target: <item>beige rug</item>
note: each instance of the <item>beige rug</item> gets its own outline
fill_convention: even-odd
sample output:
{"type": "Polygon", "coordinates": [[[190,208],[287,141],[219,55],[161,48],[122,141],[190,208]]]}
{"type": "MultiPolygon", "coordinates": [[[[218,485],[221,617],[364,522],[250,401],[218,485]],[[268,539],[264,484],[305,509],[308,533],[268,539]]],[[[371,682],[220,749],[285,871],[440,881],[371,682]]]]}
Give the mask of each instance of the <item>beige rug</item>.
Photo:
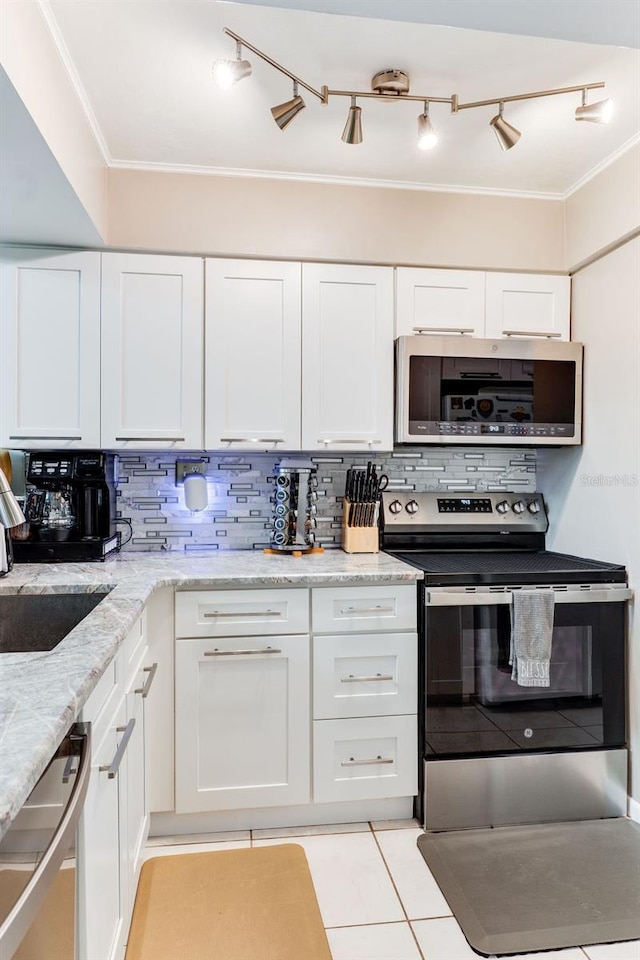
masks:
{"type": "Polygon", "coordinates": [[[125,960],[332,960],[304,851],[298,844],[284,844],[217,852],[162,856],[148,860],[142,867],[125,960]]]}

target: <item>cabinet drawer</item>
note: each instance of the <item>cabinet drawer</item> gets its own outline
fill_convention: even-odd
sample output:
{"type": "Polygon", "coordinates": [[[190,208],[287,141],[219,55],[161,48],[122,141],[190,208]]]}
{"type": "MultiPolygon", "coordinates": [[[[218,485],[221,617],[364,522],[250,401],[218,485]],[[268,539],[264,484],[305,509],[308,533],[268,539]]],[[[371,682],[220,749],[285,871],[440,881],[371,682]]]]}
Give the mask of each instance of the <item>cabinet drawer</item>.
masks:
{"type": "Polygon", "coordinates": [[[416,795],[417,789],[417,719],[415,715],[379,718],[375,717],[343,720],[322,720],[314,722],[314,802],[328,802],[416,795]]]}
{"type": "Polygon", "coordinates": [[[381,716],[415,713],[417,708],[417,635],[410,633],[349,636],[327,636],[314,639],[313,666],[314,719],[381,716]]]}
{"type": "Polygon", "coordinates": [[[417,594],[415,584],[405,585],[391,584],[379,586],[363,587],[317,588],[312,590],[313,633],[339,633],[405,630],[416,630],[417,594]]]}
{"type": "Polygon", "coordinates": [[[204,591],[176,593],[176,637],[223,637],[309,633],[309,607],[308,590],[275,589],[271,590],[204,591]]]}

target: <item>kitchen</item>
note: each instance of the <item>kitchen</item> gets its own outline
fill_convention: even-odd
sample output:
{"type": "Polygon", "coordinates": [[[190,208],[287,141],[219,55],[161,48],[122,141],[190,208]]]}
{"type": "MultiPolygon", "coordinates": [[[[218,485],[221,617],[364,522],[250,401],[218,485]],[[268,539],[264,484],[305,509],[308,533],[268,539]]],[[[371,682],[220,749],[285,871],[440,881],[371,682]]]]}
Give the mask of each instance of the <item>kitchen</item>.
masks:
{"type": "MultiPolygon", "coordinates": [[[[123,5],[91,4],[91,23],[84,4],[21,4],[4,5],[2,104],[15,152],[3,165],[4,239],[10,246],[71,247],[57,255],[87,258],[80,384],[71,374],[80,354],[57,350],[62,375],[43,400],[36,384],[52,382],[45,360],[57,347],[31,335],[31,352],[21,370],[20,410],[14,410],[16,366],[3,375],[2,446],[59,450],[59,435],[85,437],[62,446],[109,450],[119,456],[121,515],[132,523],[119,525],[127,557],[146,558],[173,584],[184,579],[177,565],[193,548],[209,550],[209,559],[195,558],[203,590],[212,585],[210,563],[232,563],[239,572],[242,555],[221,547],[255,547],[253,586],[282,562],[297,580],[339,578],[338,555],[364,590],[391,577],[391,558],[341,555],[339,544],[346,469],[373,459],[392,489],[486,491],[489,477],[502,490],[544,493],[550,516],[548,548],[626,565],[633,588],[638,578],[638,194],[637,100],[612,91],[618,70],[637,71],[637,51],[592,45],[610,59],[589,61],[582,46],[574,67],[550,76],[548,62],[539,59],[534,78],[511,67],[471,88],[471,77],[441,68],[438,83],[408,45],[407,31],[435,29],[440,44],[451,29],[252,6],[210,5],[216,16],[209,23],[202,4],[189,5],[189,39],[182,50],[179,5],[162,4],[151,28],[145,16],[129,24],[123,5]],[[365,287],[375,273],[380,299],[393,298],[379,329],[388,344],[422,320],[405,312],[407,329],[393,328],[394,281],[398,324],[401,290],[417,289],[416,272],[427,269],[464,281],[502,276],[572,278],[571,339],[585,345],[583,443],[573,447],[392,447],[392,376],[375,338],[321,314],[319,290],[328,284],[365,287]],[[223,99],[210,81],[213,58],[233,56],[234,44],[221,28],[229,27],[312,84],[323,82],[366,90],[369,76],[390,58],[412,63],[412,88],[465,99],[602,80],[621,103],[619,128],[574,123],[582,139],[570,172],[538,151],[517,162],[518,152],[544,136],[542,121],[565,97],[533,102],[539,114],[504,115],[523,131],[522,143],[502,154],[488,125],[489,110],[470,110],[450,118],[448,106],[433,104],[429,115],[445,136],[437,171],[419,169],[411,148],[412,108],[361,102],[365,140],[360,146],[339,143],[348,102],[313,103],[283,132],[274,125],[267,108],[288,96],[289,84],[245,50],[255,70],[223,99]],[[298,559],[260,556],[269,538],[271,477],[282,454],[311,456],[318,467],[317,541],[326,554],[298,559]],[[171,313],[173,292],[166,277],[179,269],[186,291],[183,353],[130,309],[123,325],[117,295],[119,276],[160,275],[153,311],[171,313]],[[201,297],[204,284],[230,289],[252,271],[262,293],[275,281],[298,308],[278,313],[265,297],[265,317],[286,326],[282,349],[259,341],[249,305],[201,297]],[[199,515],[187,511],[175,467],[180,459],[205,465],[209,503],[199,515]],[[128,74],[122,49],[120,79],[96,49],[105,38],[118,45],[125,29],[145,71],[128,74]],[[445,178],[447,166],[472,143],[481,152],[486,138],[486,165],[474,182],[445,178]],[[192,104],[193,114],[167,147],[164,109],[174,102],[192,104]],[[343,28],[347,50],[357,48],[360,29],[371,47],[354,68],[329,39],[343,28]],[[206,143],[206,117],[216,117],[224,134],[214,146],[206,143]],[[318,51],[319,17],[326,32],[324,59],[309,59],[308,50],[318,51]],[[138,83],[141,95],[128,116],[122,106],[138,83]],[[168,54],[181,60],[178,80],[164,66],[168,54]],[[407,150],[388,148],[408,125],[407,150]],[[55,422],[60,409],[76,411],[76,421],[55,422]],[[318,380],[319,355],[328,363],[327,381],[318,380]],[[235,402],[224,422],[223,397],[235,402]],[[12,441],[22,433],[47,440],[12,441]],[[97,125],[91,128],[78,90],[97,125]],[[139,146],[136,126],[150,139],[139,146]],[[362,393],[374,398],[363,410],[362,393]],[[476,189],[453,190],[462,181],[476,189]]],[[[329,918],[331,949],[347,957],[355,927],[390,923],[409,956],[420,956],[408,920],[429,954],[454,956],[455,946],[433,947],[428,930],[451,930],[450,910],[440,902],[408,912],[404,906],[329,918]]],[[[640,735],[636,698],[628,695],[631,762],[628,814],[638,821],[639,779],[634,759],[640,735]]],[[[16,566],[0,585],[61,582],[54,566],[16,566]]],[[[101,604],[135,605],[147,600],[150,585],[120,584],[101,604]]],[[[638,625],[632,614],[629,636],[628,690],[638,689],[638,625]]],[[[381,831],[379,842],[388,865],[402,858],[403,831],[381,831]]],[[[78,571],[78,580],[112,586],[109,562],[78,571]]],[[[463,38],[480,63],[495,35],[477,31],[463,38]]],[[[373,838],[356,834],[341,839],[381,859],[373,838]]],[[[363,818],[387,822],[412,816],[406,809],[363,818]]],[[[566,97],[569,120],[556,121],[561,138],[580,98],[566,97]]],[[[519,37],[530,57],[545,40],[519,37]]],[[[162,734],[165,749],[176,733],[165,721],[162,734]]],[[[291,820],[255,827],[267,831],[295,825],[291,820]]],[[[43,255],[21,249],[21,262],[43,255]]],[[[476,323],[487,324],[484,300],[476,323]]],[[[120,637],[103,641],[112,652],[120,637]]],[[[458,327],[471,324],[458,312],[458,327]]],[[[219,830],[236,830],[230,819],[219,830]]]]}

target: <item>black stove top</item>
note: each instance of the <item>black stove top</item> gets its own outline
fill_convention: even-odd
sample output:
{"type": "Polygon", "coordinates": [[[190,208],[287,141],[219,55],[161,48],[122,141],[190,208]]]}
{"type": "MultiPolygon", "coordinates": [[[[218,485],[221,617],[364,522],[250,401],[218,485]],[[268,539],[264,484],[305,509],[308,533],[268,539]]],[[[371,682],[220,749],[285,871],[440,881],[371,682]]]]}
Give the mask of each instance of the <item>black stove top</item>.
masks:
{"type": "Polygon", "coordinates": [[[546,551],[454,551],[440,552],[415,549],[386,551],[396,557],[424,571],[425,583],[432,586],[521,585],[608,583],[626,582],[625,566],[546,551]]]}

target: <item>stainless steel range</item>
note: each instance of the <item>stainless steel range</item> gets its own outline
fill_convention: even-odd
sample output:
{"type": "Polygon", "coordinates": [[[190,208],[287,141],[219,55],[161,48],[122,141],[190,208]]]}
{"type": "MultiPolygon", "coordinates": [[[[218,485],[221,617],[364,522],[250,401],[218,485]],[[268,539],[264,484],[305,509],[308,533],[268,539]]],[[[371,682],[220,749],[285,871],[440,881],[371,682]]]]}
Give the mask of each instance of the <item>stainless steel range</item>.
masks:
{"type": "Polygon", "coordinates": [[[625,815],[627,800],[627,758],[625,725],[627,602],[631,595],[624,566],[545,551],[547,512],[541,494],[477,493],[451,494],[383,493],[381,547],[391,554],[425,571],[419,590],[419,738],[421,786],[416,812],[429,831],[533,822],[587,819],[625,815]],[[543,682],[517,678],[512,661],[522,639],[513,608],[523,603],[546,604],[550,613],[546,667],[543,682]]]}

